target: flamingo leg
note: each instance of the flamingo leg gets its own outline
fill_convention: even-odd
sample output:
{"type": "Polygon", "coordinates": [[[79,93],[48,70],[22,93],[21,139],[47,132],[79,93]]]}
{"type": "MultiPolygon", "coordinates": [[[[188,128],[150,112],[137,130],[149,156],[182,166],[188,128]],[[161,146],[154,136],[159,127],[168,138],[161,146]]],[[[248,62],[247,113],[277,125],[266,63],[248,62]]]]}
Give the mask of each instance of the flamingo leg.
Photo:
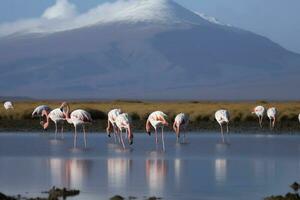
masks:
{"type": "Polygon", "coordinates": [[[184,128],[183,131],[183,141],[185,144],[186,134],[186,128],[184,128]]]}
{"type": "Polygon", "coordinates": [[[259,117],[259,124],[261,129],[262,127],[262,120],[260,119],[262,119],[260,115],[259,117]]]}
{"type": "Polygon", "coordinates": [[[76,148],[77,140],[77,126],[75,124],[75,129],[74,142],[73,146],[74,144],[74,148],[76,148]]]}
{"type": "Polygon", "coordinates": [[[57,122],[55,122],[55,140],[57,137],[57,122]]]}
{"type": "Polygon", "coordinates": [[[180,125],[178,125],[176,129],[176,139],[177,137],[176,142],[179,143],[180,133],[180,125]]]}
{"type": "Polygon", "coordinates": [[[124,149],[125,149],[125,145],[123,139],[123,137],[122,130],[120,130],[120,135],[121,141],[123,148],[124,149]]]}
{"type": "Polygon", "coordinates": [[[227,131],[228,134],[229,132],[229,127],[228,123],[226,123],[227,131]]]}
{"type": "Polygon", "coordinates": [[[155,136],[156,146],[158,143],[158,139],[157,128],[155,128],[155,136]]]}
{"type": "Polygon", "coordinates": [[[163,131],[164,128],[162,126],[162,140],[163,150],[165,153],[165,149],[164,136],[164,129],[163,131]]]}
{"type": "Polygon", "coordinates": [[[63,135],[64,129],[64,124],[62,122],[61,131],[61,137],[63,140],[64,137],[64,133],[63,135]]]}
{"type": "Polygon", "coordinates": [[[116,144],[117,142],[117,131],[115,127],[116,126],[113,126],[114,134],[114,140],[116,144]]]}
{"type": "Polygon", "coordinates": [[[225,142],[223,130],[222,124],[220,124],[221,130],[222,140],[224,144],[225,142]]]}
{"type": "Polygon", "coordinates": [[[84,139],[84,143],[86,149],[87,146],[87,142],[86,135],[85,126],[83,124],[82,128],[83,126],[84,139]]]}
{"type": "Polygon", "coordinates": [[[122,140],[120,130],[117,129],[117,134],[118,132],[117,136],[118,134],[119,144],[122,144],[122,140]]]}
{"type": "Polygon", "coordinates": [[[272,130],[272,119],[270,117],[270,130],[272,130]]]}
{"type": "Polygon", "coordinates": [[[274,130],[275,126],[276,118],[274,117],[272,126],[274,130]]]}

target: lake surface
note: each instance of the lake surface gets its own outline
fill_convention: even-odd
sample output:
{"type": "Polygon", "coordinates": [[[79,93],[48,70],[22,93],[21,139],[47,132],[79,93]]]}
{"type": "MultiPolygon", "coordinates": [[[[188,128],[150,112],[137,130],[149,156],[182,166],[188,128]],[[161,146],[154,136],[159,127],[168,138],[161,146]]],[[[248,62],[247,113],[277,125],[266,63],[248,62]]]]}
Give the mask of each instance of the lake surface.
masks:
{"type": "Polygon", "coordinates": [[[53,134],[0,134],[0,191],[12,195],[20,194],[26,196],[41,196],[41,192],[49,189],[53,186],[80,189],[81,194],[73,199],[107,199],[117,194],[127,197],[134,196],[142,200],[144,196],[156,196],[174,200],[180,199],[189,200],[197,199],[210,200],[228,199],[249,200],[261,199],[266,196],[273,194],[284,194],[290,191],[288,186],[295,181],[300,181],[300,136],[240,135],[230,135],[230,145],[220,145],[220,134],[188,134],[187,144],[176,144],[174,134],[168,133],[166,139],[166,153],[161,152],[160,147],[156,148],[154,137],[143,134],[135,134],[134,145],[128,150],[124,150],[111,139],[107,138],[105,134],[93,135],[88,135],[88,150],[83,148],[82,134],[78,142],[78,149],[72,149],[72,135],[68,134],[64,140],[54,140],[53,134]]]}

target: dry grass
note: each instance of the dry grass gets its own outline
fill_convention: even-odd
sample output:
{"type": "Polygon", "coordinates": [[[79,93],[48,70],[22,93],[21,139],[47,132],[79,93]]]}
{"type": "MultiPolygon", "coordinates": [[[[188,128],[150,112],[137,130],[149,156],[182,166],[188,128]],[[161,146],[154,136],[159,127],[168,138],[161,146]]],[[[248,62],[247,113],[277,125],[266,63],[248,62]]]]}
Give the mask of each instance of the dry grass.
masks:
{"type": "MultiPolygon", "coordinates": [[[[145,118],[150,113],[157,110],[161,110],[169,115],[170,119],[178,113],[184,112],[189,114],[192,121],[205,120],[213,120],[215,111],[222,108],[230,110],[231,120],[236,121],[246,121],[255,117],[250,113],[257,104],[267,107],[275,106],[279,111],[279,120],[291,119],[296,118],[300,112],[300,102],[223,102],[144,102],[132,101],[134,102],[126,101],[113,101],[111,102],[70,102],[71,108],[72,110],[80,108],[90,111],[95,119],[105,118],[108,111],[114,108],[120,108],[125,112],[132,114],[134,118],[145,118]]],[[[36,106],[44,104],[54,108],[59,107],[61,102],[49,101],[42,101],[38,102],[17,102],[14,104],[15,110],[6,111],[1,105],[0,110],[0,119],[30,119],[32,111],[36,106]]]]}

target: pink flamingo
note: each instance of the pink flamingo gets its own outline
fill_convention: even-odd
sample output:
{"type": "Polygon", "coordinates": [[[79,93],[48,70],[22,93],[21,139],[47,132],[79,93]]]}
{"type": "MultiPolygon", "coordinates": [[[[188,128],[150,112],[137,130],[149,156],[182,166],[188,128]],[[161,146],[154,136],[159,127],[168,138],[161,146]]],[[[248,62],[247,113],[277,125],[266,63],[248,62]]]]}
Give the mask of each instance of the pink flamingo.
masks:
{"type": "Polygon", "coordinates": [[[223,131],[223,124],[226,124],[227,132],[228,134],[229,132],[229,126],[228,128],[229,121],[230,115],[229,117],[229,112],[227,110],[221,109],[222,110],[218,110],[215,114],[215,118],[218,123],[219,123],[221,129],[222,141],[224,144],[225,142],[223,131]]]}
{"type": "Polygon", "coordinates": [[[148,118],[146,124],[146,131],[150,136],[151,134],[151,130],[150,132],[151,126],[155,129],[155,134],[156,146],[158,143],[158,136],[157,129],[160,128],[161,128],[161,135],[162,139],[163,151],[165,151],[164,135],[164,131],[163,130],[165,126],[168,126],[167,117],[167,115],[160,111],[156,111],[152,113],[151,113],[148,118]]]}
{"type": "Polygon", "coordinates": [[[277,109],[274,107],[272,107],[267,110],[267,115],[270,121],[270,130],[273,130],[275,128],[275,124],[278,110],[277,112],[277,109]]]}
{"type": "Polygon", "coordinates": [[[183,130],[184,135],[184,139],[183,139],[185,142],[185,134],[186,128],[189,122],[189,117],[188,115],[184,113],[181,113],[176,116],[173,124],[173,128],[176,134],[177,138],[177,143],[179,140],[180,134],[180,130],[183,129],[184,131],[183,130]]]}
{"type": "Polygon", "coordinates": [[[76,148],[77,142],[77,130],[78,126],[82,126],[84,135],[84,141],[85,149],[87,146],[86,133],[85,129],[85,125],[92,123],[92,119],[90,113],[87,112],[87,111],[80,109],[74,110],[71,114],[70,112],[70,108],[68,104],[69,103],[63,102],[61,106],[61,108],[63,111],[64,115],[66,119],[69,124],[73,124],[75,129],[74,140],[74,148],[76,148]],[[66,107],[66,110],[63,109],[66,107]]]}
{"type": "Polygon", "coordinates": [[[131,125],[131,121],[128,114],[127,113],[123,113],[123,114],[118,115],[115,121],[116,122],[116,126],[118,130],[119,134],[120,133],[119,137],[121,138],[121,142],[124,149],[125,149],[125,145],[123,140],[122,131],[125,130],[126,132],[127,137],[129,141],[129,144],[132,145],[133,143],[133,135],[131,125]]]}
{"type": "Polygon", "coordinates": [[[61,137],[63,138],[63,124],[65,120],[65,116],[61,108],[57,108],[49,112],[46,109],[42,110],[42,112],[41,116],[46,118],[46,122],[42,121],[39,123],[43,126],[44,130],[47,130],[48,127],[50,122],[50,118],[54,123],[55,125],[55,140],[57,135],[58,129],[57,131],[58,127],[57,125],[60,124],[62,125],[61,128],[61,137]]]}
{"type": "Polygon", "coordinates": [[[256,106],[253,111],[252,114],[256,114],[259,120],[259,124],[262,129],[262,123],[265,112],[265,108],[262,106],[256,106]]]}
{"type": "Polygon", "coordinates": [[[11,101],[6,101],[6,103],[5,101],[3,105],[6,110],[13,109],[14,109],[13,104],[11,101]]]}

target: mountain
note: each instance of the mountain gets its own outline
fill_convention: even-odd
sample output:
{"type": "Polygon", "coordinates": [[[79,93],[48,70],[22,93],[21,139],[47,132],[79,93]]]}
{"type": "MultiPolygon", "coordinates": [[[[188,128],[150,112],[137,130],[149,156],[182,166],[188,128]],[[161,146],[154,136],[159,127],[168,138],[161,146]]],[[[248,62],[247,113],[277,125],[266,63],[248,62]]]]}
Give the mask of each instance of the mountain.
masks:
{"type": "Polygon", "coordinates": [[[300,83],[299,76],[300,55],[296,54],[285,49],[265,37],[221,23],[188,10],[170,0],[128,0],[102,5],[83,14],[62,19],[60,14],[55,19],[55,12],[49,14],[50,19],[42,18],[29,21],[21,25],[13,24],[10,29],[0,25],[0,78],[0,94],[7,96],[28,96],[36,98],[80,98],[173,99],[293,99],[300,98],[300,94],[296,92],[300,83]]]}

